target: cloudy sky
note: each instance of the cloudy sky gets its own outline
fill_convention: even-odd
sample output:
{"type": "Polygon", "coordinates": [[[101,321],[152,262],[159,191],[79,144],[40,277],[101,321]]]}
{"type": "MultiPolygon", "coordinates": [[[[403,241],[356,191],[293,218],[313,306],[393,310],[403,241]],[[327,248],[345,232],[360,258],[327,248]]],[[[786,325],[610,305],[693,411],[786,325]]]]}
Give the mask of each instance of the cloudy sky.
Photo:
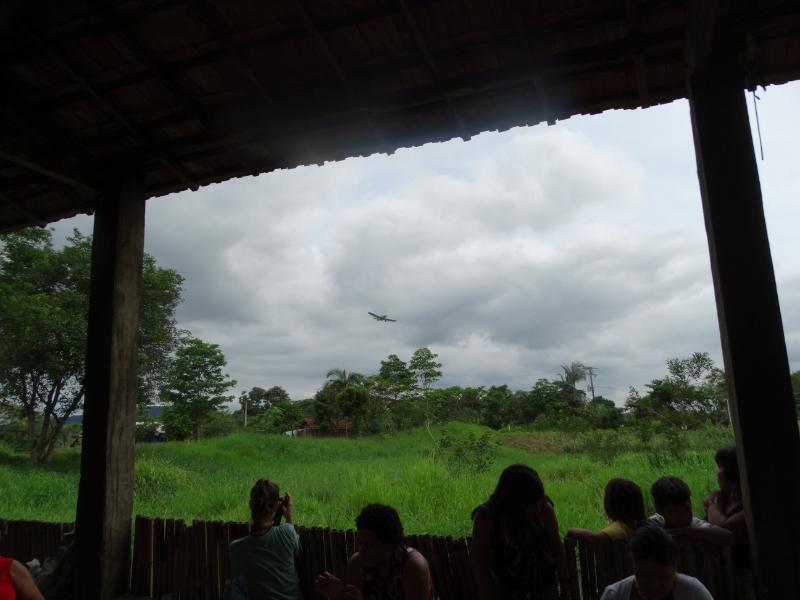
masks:
{"type": "MultiPolygon", "coordinates": [[[[146,249],[163,266],[177,269],[186,279],[185,300],[178,313],[179,324],[199,338],[221,345],[239,389],[282,385],[295,400],[309,397],[320,387],[329,368],[340,367],[370,375],[391,352],[406,360],[417,347],[429,346],[443,362],[443,385],[507,385],[526,390],[540,377],[556,378],[560,365],[578,360],[596,368],[596,391],[622,404],[629,385],[640,386],[665,372],[664,360],[706,350],[721,364],[720,345],[687,104],[682,101],[644,111],[618,111],[541,126],[481,135],[466,143],[459,140],[370,157],[240,179],[149,201],[147,211],[146,249]],[[389,314],[397,323],[375,323],[366,311],[389,314]]],[[[800,181],[795,140],[800,139],[800,83],[760,92],[759,113],[766,161],[759,164],[791,366],[800,369],[800,237],[800,181]]],[[[57,237],[77,228],[90,234],[93,220],[85,215],[55,224],[57,237]]]]}

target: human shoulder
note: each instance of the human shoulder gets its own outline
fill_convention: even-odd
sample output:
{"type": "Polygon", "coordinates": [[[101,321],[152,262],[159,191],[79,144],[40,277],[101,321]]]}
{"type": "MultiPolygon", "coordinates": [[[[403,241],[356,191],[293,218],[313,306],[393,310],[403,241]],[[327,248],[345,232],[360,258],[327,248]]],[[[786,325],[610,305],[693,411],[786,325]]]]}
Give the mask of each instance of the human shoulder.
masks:
{"type": "Polygon", "coordinates": [[[601,600],[627,600],[631,597],[631,592],[633,588],[634,576],[630,576],[606,587],[605,591],[601,597],[601,600]]]}
{"type": "Polygon", "coordinates": [[[426,558],[418,550],[409,547],[407,550],[408,553],[404,565],[404,572],[423,573],[429,573],[429,566],[426,558]]]}
{"type": "Polygon", "coordinates": [[[712,596],[702,582],[695,578],[684,574],[678,573],[675,580],[674,595],[676,600],[713,600],[712,596]]]}
{"type": "Polygon", "coordinates": [[[663,528],[665,525],[665,520],[663,516],[658,513],[655,513],[650,517],[646,520],[646,524],[661,527],[663,528]]]}
{"type": "Polygon", "coordinates": [[[606,534],[612,541],[625,540],[629,539],[632,533],[630,527],[621,521],[612,521],[608,526],[599,532],[606,534]]]}

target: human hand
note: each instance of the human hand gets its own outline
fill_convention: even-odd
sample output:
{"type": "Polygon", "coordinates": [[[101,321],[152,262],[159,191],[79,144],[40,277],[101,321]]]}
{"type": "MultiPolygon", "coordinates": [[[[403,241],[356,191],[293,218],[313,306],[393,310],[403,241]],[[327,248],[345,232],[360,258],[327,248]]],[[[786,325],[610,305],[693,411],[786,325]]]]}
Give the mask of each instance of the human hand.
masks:
{"type": "Polygon", "coordinates": [[[356,586],[352,585],[346,585],[343,589],[341,600],[363,600],[363,596],[360,590],[356,586]]]}
{"type": "Polygon", "coordinates": [[[329,572],[326,571],[315,578],[314,585],[315,590],[323,596],[334,599],[339,598],[342,594],[344,586],[343,581],[329,572]]]}
{"type": "Polygon", "coordinates": [[[293,500],[290,494],[286,493],[285,496],[286,500],[286,504],[284,507],[284,516],[287,523],[293,523],[293,500]]]}
{"type": "Polygon", "coordinates": [[[707,512],[710,505],[717,503],[720,492],[716,490],[709,493],[708,495],[704,500],[704,507],[707,512]]]}

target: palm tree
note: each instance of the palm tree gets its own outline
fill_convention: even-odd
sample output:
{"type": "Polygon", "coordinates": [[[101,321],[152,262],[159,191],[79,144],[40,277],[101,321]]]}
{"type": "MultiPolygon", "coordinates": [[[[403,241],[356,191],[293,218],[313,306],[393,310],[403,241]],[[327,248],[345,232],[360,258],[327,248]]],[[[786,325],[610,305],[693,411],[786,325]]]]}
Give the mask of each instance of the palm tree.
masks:
{"type": "Polygon", "coordinates": [[[571,387],[573,392],[573,405],[577,407],[578,401],[578,397],[577,382],[586,379],[587,369],[583,363],[574,361],[569,365],[560,365],[563,373],[559,375],[560,379],[567,385],[571,387]]]}
{"type": "Polygon", "coordinates": [[[342,368],[335,368],[328,371],[326,375],[327,383],[332,386],[339,392],[349,386],[363,384],[365,378],[362,374],[354,372],[349,372],[342,368]]]}

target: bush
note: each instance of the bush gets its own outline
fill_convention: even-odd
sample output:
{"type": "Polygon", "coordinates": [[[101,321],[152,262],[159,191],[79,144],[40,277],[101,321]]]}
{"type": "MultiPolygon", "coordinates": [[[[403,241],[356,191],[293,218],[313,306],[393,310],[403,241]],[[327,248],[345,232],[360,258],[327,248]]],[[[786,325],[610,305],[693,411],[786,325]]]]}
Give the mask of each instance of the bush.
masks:
{"type": "Polygon", "coordinates": [[[623,432],[616,430],[597,430],[578,434],[572,441],[565,444],[564,451],[572,453],[587,453],[592,459],[609,465],[622,453],[635,450],[635,444],[623,432]]]}
{"type": "Polygon", "coordinates": [[[240,424],[238,418],[231,414],[218,411],[214,411],[208,415],[201,427],[201,432],[203,437],[220,437],[232,433],[240,428],[240,424]]]}
{"type": "Polygon", "coordinates": [[[151,421],[149,420],[144,422],[136,424],[135,438],[136,442],[152,442],[158,433],[159,422],[155,421],[151,421]]]}
{"type": "Polygon", "coordinates": [[[170,406],[164,409],[161,419],[165,430],[166,435],[169,440],[184,440],[188,439],[194,435],[194,425],[190,418],[185,414],[177,410],[174,407],[170,406]]]}
{"type": "Polygon", "coordinates": [[[138,458],[135,464],[134,479],[134,493],[138,500],[151,500],[157,498],[166,498],[188,485],[190,477],[187,471],[162,458],[145,456],[138,458]]]}
{"type": "Polygon", "coordinates": [[[497,452],[497,445],[492,441],[490,432],[486,432],[479,436],[472,433],[463,438],[452,437],[446,430],[440,438],[435,441],[433,455],[435,460],[442,462],[452,475],[474,474],[487,472],[494,463],[497,452]]]}

